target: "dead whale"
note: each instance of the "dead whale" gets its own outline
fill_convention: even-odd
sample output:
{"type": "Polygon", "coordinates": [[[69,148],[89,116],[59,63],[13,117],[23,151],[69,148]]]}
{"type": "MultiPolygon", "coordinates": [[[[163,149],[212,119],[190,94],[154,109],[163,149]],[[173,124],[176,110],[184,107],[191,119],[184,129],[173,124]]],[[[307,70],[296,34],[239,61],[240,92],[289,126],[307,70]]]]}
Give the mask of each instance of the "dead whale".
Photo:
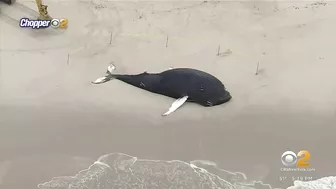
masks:
{"type": "Polygon", "coordinates": [[[158,73],[148,73],[146,72],[134,75],[124,74],[112,74],[116,67],[112,64],[109,65],[105,76],[99,78],[92,82],[94,84],[99,84],[104,83],[113,79],[117,79],[131,85],[148,91],[154,93],[177,99],[171,106],[167,112],[161,115],[165,116],[175,111],[187,101],[196,103],[206,107],[209,107],[219,105],[229,101],[232,97],[230,93],[227,90],[222,82],[211,74],[198,70],[190,68],[174,68],[158,73]]]}

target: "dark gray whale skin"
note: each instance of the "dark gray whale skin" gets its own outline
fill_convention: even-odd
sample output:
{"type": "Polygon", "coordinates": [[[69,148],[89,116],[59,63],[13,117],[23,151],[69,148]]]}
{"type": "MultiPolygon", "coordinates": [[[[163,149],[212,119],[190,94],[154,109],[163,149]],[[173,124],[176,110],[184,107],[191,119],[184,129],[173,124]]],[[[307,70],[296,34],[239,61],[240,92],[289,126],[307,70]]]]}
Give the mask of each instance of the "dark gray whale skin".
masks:
{"type": "Polygon", "coordinates": [[[189,96],[187,101],[196,103],[206,107],[219,105],[229,101],[232,97],[230,93],[226,89],[222,82],[211,74],[198,70],[190,68],[177,68],[157,73],[149,73],[145,72],[140,74],[135,75],[119,74],[112,74],[108,72],[107,81],[114,78],[139,88],[155,93],[170,97],[177,99],[185,96],[189,96]]]}

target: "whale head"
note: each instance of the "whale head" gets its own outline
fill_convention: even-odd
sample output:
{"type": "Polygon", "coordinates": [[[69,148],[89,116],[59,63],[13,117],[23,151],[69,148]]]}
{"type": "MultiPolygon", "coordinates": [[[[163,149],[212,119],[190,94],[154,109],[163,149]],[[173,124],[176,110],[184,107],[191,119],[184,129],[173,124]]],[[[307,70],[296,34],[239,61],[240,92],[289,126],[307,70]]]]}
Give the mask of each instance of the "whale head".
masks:
{"type": "Polygon", "coordinates": [[[219,96],[214,96],[214,98],[209,99],[206,104],[208,105],[206,106],[213,106],[222,104],[227,102],[231,100],[232,98],[232,97],[229,91],[228,91],[224,88],[225,89],[221,91],[219,96]]]}

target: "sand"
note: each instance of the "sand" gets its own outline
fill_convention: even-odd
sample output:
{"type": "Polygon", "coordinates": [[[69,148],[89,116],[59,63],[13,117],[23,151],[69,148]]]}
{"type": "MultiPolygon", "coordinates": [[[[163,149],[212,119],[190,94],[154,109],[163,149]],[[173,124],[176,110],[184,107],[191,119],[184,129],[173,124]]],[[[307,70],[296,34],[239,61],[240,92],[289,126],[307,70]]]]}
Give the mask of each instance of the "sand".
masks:
{"type": "Polygon", "coordinates": [[[25,189],[36,188],[37,184],[50,180],[53,176],[72,175],[92,164],[100,156],[108,153],[119,152],[146,159],[154,159],[191,161],[199,159],[213,161],[222,169],[243,172],[251,179],[260,180],[273,186],[283,188],[293,185],[292,176],[308,176],[315,179],[336,174],[334,168],[336,156],[334,152],[336,112],[336,55],[334,50],[336,39],[336,6],[334,2],[321,3],[302,1],[296,3],[284,1],[280,2],[252,1],[235,2],[215,1],[73,1],[43,1],[48,5],[49,13],[55,18],[66,18],[70,21],[67,29],[51,29],[35,30],[17,26],[21,17],[37,18],[35,3],[19,0],[11,6],[0,3],[0,163],[0,188],[12,189],[25,189]],[[160,117],[175,100],[143,91],[115,80],[102,85],[93,85],[89,82],[103,75],[108,64],[113,61],[120,73],[157,72],[173,67],[192,67],[206,71],[220,78],[233,96],[232,102],[217,107],[207,108],[189,103],[167,117],[160,117]],[[283,173],[280,159],[283,152],[289,150],[296,152],[305,149],[311,153],[311,166],[316,172],[283,173]],[[258,75],[255,71],[259,63],[258,75]]]}

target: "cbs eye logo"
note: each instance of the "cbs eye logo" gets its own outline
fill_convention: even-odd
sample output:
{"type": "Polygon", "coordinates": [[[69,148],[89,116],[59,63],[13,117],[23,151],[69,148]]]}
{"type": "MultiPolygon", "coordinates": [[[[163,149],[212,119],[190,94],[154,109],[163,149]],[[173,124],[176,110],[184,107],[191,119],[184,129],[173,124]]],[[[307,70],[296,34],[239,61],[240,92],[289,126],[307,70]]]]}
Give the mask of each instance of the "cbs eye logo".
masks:
{"type": "Polygon", "coordinates": [[[292,151],[287,151],[282,154],[281,159],[283,165],[287,167],[290,167],[295,165],[298,167],[307,167],[311,165],[308,162],[308,161],[310,158],[310,153],[306,150],[302,150],[296,154],[292,151]],[[297,157],[301,157],[300,159],[297,157]]]}
{"type": "Polygon", "coordinates": [[[51,27],[57,29],[55,28],[59,28],[63,29],[67,28],[68,23],[68,19],[64,18],[62,19],[52,19],[50,25],[51,27]]]}

